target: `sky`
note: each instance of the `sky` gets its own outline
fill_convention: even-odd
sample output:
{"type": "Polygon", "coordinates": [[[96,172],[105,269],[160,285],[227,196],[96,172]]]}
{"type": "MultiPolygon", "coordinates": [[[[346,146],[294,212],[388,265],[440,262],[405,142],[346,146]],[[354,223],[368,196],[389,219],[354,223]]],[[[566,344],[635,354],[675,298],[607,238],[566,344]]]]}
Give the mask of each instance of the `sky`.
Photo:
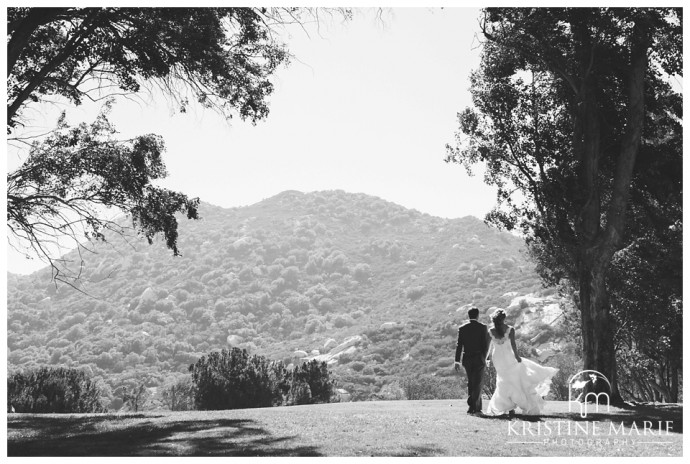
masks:
{"type": "Polygon", "coordinates": [[[157,117],[148,117],[151,108],[123,109],[124,118],[136,123],[134,129],[162,133],[169,149],[165,160],[171,172],[168,185],[221,207],[251,204],[289,189],[304,191],[339,189],[370,194],[434,215],[452,218],[471,214],[483,217],[491,202],[484,197],[492,191],[484,187],[481,178],[467,179],[463,168],[444,163],[445,144],[453,141],[457,124],[456,113],[470,104],[468,74],[478,63],[478,49],[474,40],[478,11],[466,9],[429,11],[421,8],[394,10],[377,23],[373,13],[358,15],[348,24],[323,22],[320,33],[310,30],[310,36],[296,28],[287,39],[289,49],[296,57],[290,66],[277,72],[268,118],[255,126],[238,120],[229,125],[215,114],[200,113],[170,118],[168,108],[163,104],[157,117]]]}
{"type": "MultiPolygon", "coordinates": [[[[279,68],[272,80],[276,88],[269,98],[270,115],[255,125],[235,118],[228,122],[212,111],[195,108],[185,114],[178,113],[167,99],[157,95],[139,101],[117,100],[110,118],[123,138],[154,132],[164,137],[167,150],[164,157],[169,175],[162,185],[218,206],[229,207],[250,205],[289,189],[305,192],[339,189],[354,193],[365,193],[436,216],[454,218],[470,215],[482,218],[495,203],[494,190],[483,183],[481,172],[470,178],[462,166],[444,163],[447,142],[453,144],[457,127],[457,113],[471,104],[468,75],[479,65],[478,8],[434,8],[386,8],[379,19],[373,9],[356,10],[352,21],[343,22],[341,18],[325,19],[318,24],[283,30],[283,38],[293,56],[290,65],[279,68]]],[[[79,107],[63,106],[43,106],[34,113],[35,132],[54,126],[59,111],[65,108],[69,122],[92,121],[101,105],[86,104],[79,107]]],[[[26,274],[44,266],[36,260],[27,260],[8,247],[7,271],[26,274]]],[[[22,157],[9,153],[8,171],[17,166],[22,157]]]]}

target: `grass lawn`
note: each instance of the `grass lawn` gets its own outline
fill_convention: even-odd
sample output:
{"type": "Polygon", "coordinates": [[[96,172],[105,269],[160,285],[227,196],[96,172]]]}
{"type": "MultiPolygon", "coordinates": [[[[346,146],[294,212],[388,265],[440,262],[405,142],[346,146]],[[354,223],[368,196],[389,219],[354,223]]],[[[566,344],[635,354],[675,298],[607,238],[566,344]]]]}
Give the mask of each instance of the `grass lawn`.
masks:
{"type": "Polygon", "coordinates": [[[584,420],[575,413],[568,413],[568,402],[549,402],[543,416],[532,418],[524,416],[493,418],[466,415],[466,400],[362,402],[222,411],[152,412],[140,414],[91,414],[57,415],[8,414],[8,456],[195,456],[218,455],[241,456],[682,456],[682,405],[650,405],[627,409],[611,408],[609,412],[592,413],[584,420]],[[671,421],[673,430],[667,433],[665,421],[671,421]]]}

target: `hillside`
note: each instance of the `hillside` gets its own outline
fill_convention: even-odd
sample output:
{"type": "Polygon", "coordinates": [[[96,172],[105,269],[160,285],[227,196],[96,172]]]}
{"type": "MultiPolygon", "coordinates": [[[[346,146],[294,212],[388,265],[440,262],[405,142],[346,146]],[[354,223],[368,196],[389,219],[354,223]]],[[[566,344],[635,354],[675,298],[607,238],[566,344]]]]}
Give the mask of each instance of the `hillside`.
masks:
{"type": "Polygon", "coordinates": [[[183,256],[174,258],[161,242],[148,245],[144,239],[115,237],[86,256],[80,291],[50,281],[49,269],[26,276],[8,275],[8,371],[48,364],[82,367],[103,383],[106,403],[117,409],[118,388],[144,379],[153,391],[176,373],[186,373],[188,365],[207,352],[234,345],[290,364],[313,356],[328,362],[340,386],[354,399],[399,397],[399,380],[421,374],[445,378],[455,386],[452,367],[457,325],[466,319],[466,307],[472,303],[481,309],[480,320],[487,323],[489,307],[509,308],[510,322],[518,324],[520,338],[535,350],[531,353],[545,362],[562,348],[555,321],[561,313],[553,291],[543,290],[532,266],[521,253],[522,242],[515,236],[489,228],[475,217],[447,220],[410,210],[375,197],[338,191],[308,193],[288,191],[247,207],[226,209],[202,203],[200,221],[181,220],[178,246],[183,256]]]}

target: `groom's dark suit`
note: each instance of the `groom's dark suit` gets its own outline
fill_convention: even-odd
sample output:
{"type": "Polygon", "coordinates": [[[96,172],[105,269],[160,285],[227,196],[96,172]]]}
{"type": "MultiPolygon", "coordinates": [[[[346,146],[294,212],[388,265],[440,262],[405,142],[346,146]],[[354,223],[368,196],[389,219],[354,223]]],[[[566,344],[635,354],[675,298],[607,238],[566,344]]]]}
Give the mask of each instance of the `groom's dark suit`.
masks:
{"type": "Polygon", "coordinates": [[[481,412],[482,408],[481,390],[483,382],[483,375],[488,351],[490,343],[490,336],[486,325],[479,323],[476,319],[472,319],[458,328],[458,338],[455,356],[455,362],[459,362],[462,358],[462,364],[466,371],[468,379],[468,398],[469,412],[481,412]]]}

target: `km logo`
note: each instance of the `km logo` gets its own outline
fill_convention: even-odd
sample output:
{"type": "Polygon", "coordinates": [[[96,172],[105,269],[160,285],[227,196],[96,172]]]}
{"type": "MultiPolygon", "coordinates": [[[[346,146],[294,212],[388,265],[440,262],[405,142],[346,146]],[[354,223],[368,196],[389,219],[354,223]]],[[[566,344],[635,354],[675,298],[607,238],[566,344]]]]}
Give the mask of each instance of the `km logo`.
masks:
{"type": "Polygon", "coordinates": [[[596,387],[598,382],[604,381],[608,386],[609,391],[611,391],[611,385],[607,378],[599,372],[594,370],[584,370],[573,375],[568,382],[569,412],[572,412],[572,403],[579,405],[579,412],[582,418],[587,417],[589,403],[589,399],[593,399],[593,402],[596,406],[595,412],[599,412],[600,399],[605,397],[606,401],[607,412],[610,412],[610,398],[608,393],[604,392],[595,393],[596,387]],[[581,390],[578,396],[573,400],[573,391],[578,392],[576,391],[581,390]]]}

